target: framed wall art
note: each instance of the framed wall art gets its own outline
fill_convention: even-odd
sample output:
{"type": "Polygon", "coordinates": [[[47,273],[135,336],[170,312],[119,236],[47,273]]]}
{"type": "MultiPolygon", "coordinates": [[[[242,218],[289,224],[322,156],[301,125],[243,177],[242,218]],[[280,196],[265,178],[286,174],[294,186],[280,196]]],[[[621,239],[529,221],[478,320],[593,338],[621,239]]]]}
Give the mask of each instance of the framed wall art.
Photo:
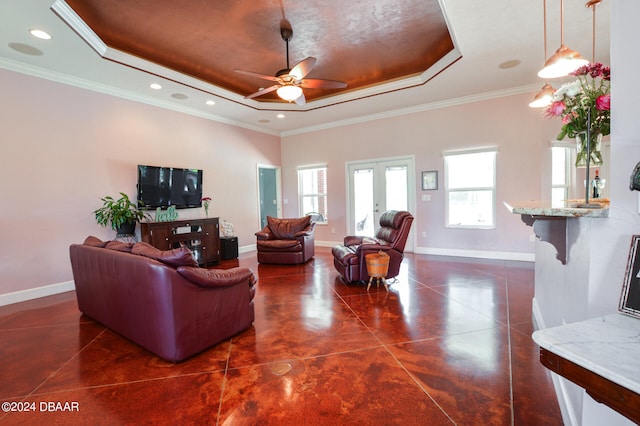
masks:
{"type": "Polygon", "coordinates": [[[438,171],[422,171],[422,190],[438,190],[438,171]]]}
{"type": "Polygon", "coordinates": [[[627,267],[625,275],[619,307],[620,312],[639,318],[640,318],[640,252],[638,248],[640,241],[640,235],[633,235],[627,263],[627,267]]]}

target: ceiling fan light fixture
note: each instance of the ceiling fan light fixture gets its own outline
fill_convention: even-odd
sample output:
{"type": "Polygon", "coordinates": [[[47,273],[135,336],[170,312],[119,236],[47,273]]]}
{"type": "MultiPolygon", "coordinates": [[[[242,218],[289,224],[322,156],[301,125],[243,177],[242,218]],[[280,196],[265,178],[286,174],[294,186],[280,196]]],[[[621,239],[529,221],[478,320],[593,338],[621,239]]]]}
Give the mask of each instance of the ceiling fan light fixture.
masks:
{"type": "Polygon", "coordinates": [[[529,104],[529,107],[534,108],[541,108],[549,106],[552,102],[552,96],[555,90],[551,85],[546,83],[537,93],[529,104]]]}
{"type": "Polygon", "coordinates": [[[582,66],[586,65],[590,62],[584,58],[578,52],[568,48],[564,45],[561,45],[558,49],[546,62],[544,67],[537,74],[541,79],[565,77],[582,66]]]}
{"type": "Polygon", "coordinates": [[[303,92],[299,86],[291,85],[285,85],[278,88],[276,92],[280,98],[289,102],[293,102],[301,96],[303,92]]]}

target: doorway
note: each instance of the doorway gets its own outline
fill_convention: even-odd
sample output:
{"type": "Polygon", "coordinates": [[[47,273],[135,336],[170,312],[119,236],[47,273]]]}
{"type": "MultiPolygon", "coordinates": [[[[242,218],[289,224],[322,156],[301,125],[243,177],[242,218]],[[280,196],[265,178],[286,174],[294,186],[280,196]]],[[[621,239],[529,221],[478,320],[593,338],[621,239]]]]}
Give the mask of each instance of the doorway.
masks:
{"type": "Polygon", "coordinates": [[[258,165],[257,171],[258,181],[260,230],[267,225],[267,216],[280,217],[281,209],[280,173],[280,167],[265,165],[258,165]]]}
{"type": "MultiPolygon", "coordinates": [[[[415,194],[414,163],[414,157],[404,157],[402,158],[378,159],[359,162],[353,162],[347,163],[348,180],[348,229],[348,235],[373,236],[379,227],[380,216],[387,210],[399,210],[414,211],[415,197],[408,194],[415,194]]],[[[412,249],[413,243],[411,234],[406,247],[412,249]]]]}

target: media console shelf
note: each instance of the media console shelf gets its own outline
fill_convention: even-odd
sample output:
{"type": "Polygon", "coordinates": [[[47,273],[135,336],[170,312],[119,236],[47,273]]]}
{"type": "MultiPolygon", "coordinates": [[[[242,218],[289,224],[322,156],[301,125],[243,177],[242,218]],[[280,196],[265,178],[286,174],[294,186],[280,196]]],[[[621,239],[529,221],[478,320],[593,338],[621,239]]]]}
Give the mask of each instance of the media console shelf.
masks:
{"type": "Polygon", "coordinates": [[[142,241],[152,245],[161,250],[167,250],[184,246],[190,248],[193,252],[196,259],[200,265],[206,265],[219,262],[220,256],[219,218],[206,218],[204,219],[195,219],[164,222],[149,222],[141,223],[141,235],[142,241]]]}

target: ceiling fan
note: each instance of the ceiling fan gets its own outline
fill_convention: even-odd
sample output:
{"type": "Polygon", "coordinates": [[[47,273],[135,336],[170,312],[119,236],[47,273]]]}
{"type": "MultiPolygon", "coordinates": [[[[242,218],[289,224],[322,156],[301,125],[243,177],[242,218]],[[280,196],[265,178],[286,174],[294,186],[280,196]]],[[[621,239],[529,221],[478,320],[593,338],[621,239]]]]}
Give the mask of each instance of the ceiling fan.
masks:
{"type": "Polygon", "coordinates": [[[289,51],[288,47],[293,35],[293,31],[287,20],[282,20],[280,28],[280,33],[282,38],[286,44],[286,52],[287,68],[280,70],[273,76],[247,71],[236,69],[235,72],[275,82],[276,84],[258,91],[245,97],[245,99],[251,99],[271,92],[276,91],[279,97],[289,102],[294,102],[299,105],[303,105],[307,102],[302,88],[329,89],[345,88],[347,83],[339,81],[320,79],[310,79],[305,77],[312,69],[316,62],[316,58],[312,57],[308,57],[298,63],[292,68],[289,67],[289,51]]]}

